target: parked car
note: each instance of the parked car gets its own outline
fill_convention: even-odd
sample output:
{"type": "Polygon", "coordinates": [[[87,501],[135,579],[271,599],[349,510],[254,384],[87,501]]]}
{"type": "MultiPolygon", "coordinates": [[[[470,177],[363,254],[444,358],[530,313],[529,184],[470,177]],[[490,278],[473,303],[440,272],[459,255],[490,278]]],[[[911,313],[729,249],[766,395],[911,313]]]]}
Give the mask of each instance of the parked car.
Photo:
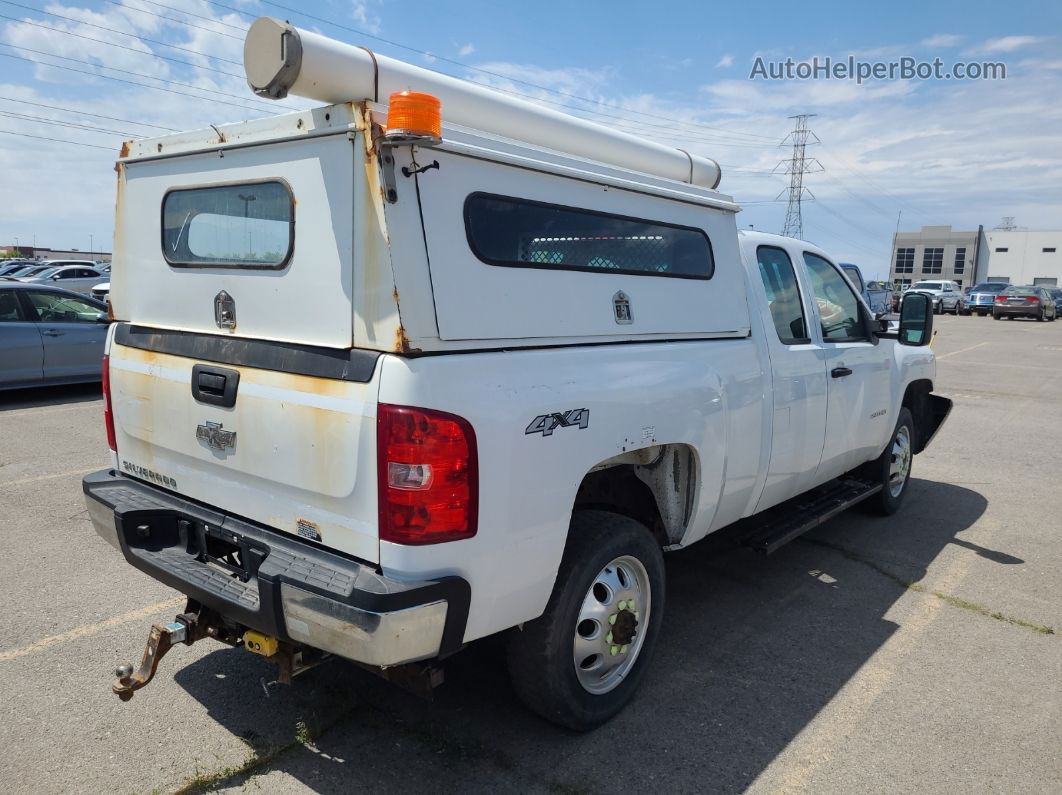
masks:
{"type": "Polygon", "coordinates": [[[999,282],[982,282],[972,287],[969,294],[965,300],[964,313],[984,316],[991,314],[996,296],[1008,287],[1007,283],[999,282]]]}
{"type": "Polygon", "coordinates": [[[864,278],[860,267],[852,263],[838,263],[842,270],[858,291],[876,316],[884,314],[891,311],[891,286],[883,282],[873,281],[867,282],[864,278]]]}
{"type": "Polygon", "coordinates": [[[1009,286],[995,297],[992,310],[994,319],[999,320],[1005,317],[1031,317],[1041,321],[1055,321],[1057,314],[1055,300],[1045,287],[1039,286],[1009,286]]]}
{"type": "Polygon", "coordinates": [[[1056,318],[1062,311],[1062,288],[1056,287],[1047,287],[1046,289],[1055,303],[1056,313],[1056,318]]]}
{"type": "Polygon", "coordinates": [[[84,294],[90,294],[92,287],[106,281],[108,277],[96,270],[94,264],[74,263],[67,261],[50,261],[44,270],[37,270],[28,275],[19,277],[19,281],[27,283],[53,283],[57,286],[84,294]]]}
{"type": "Polygon", "coordinates": [[[12,260],[0,260],[0,277],[3,277],[17,270],[20,270],[38,264],[36,260],[17,259],[12,260]]]}
{"type": "MultiPolygon", "coordinates": [[[[105,423],[113,467],[86,476],[82,488],[95,529],[129,565],[191,597],[177,622],[152,628],[139,670],[121,664],[112,692],[126,700],[154,676],[161,653],[209,638],[271,659],[289,676],[327,651],[379,669],[385,676],[429,678],[438,663],[474,640],[504,632],[515,693],[533,710],[572,729],[592,729],[620,711],[644,675],[665,620],[663,555],[727,528],[766,553],[856,502],[891,515],[907,496],[912,463],[947,417],[952,402],[936,394],[930,296],[908,295],[895,335],[876,319],[828,252],[802,240],[736,229],[737,202],[716,190],[720,174],[713,161],[551,110],[263,18],[247,33],[248,73],[261,96],[304,96],[337,104],[271,119],[129,143],[118,166],[114,283],[123,322],[112,324],[104,367],[105,423]],[[376,135],[412,99],[425,110],[415,129],[376,135]],[[393,94],[387,119],[373,100],[376,83],[439,93],[393,94]],[[295,128],[334,133],[290,137],[295,128]]],[[[917,523],[925,505],[913,505],[904,523],[917,523]]]]}
{"type": "Polygon", "coordinates": [[[24,277],[28,277],[33,276],[46,270],[51,266],[41,263],[23,264],[22,265],[7,272],[3,277],[8,280],[19,280],[24,277]]]}
{"type": "Polygon", "coordinates": [[[97,300],[104,302],[108,302],[110,287],[110,283],[108,280],[107,282],[103,282],[96,285],[91,288],[91,296],[97,300]]]}
{"type": "Polygon", "coordinates": [[[935,313],[951,312],[957,315],[962,311],[964,304],[961,290],[956,282],[944,280],[939,281],[934,280],[930,281],[920,281],[913,284],[901,297],[901,306],[904,297],[913,293],[921,293],[927,295],[931,298],[933,307],[935,313]]]}
{"type": "Polygon", "coordinates": [[[106,305],[83,295],[48,285],[0,281],[0,389],[42,385],[97,381],[101,378],[101,364],[108,326],[106,305]]]}

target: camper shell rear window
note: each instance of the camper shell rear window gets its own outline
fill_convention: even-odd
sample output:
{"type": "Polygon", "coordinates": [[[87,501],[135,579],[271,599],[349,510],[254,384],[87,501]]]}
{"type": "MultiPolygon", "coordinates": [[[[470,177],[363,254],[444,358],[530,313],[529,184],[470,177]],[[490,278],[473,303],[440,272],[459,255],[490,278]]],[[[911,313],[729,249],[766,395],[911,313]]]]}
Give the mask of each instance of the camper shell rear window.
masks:
{"type": "Polygon", "coordinates": [[[467,239],[472,251],[481,261],[494,266],[551,269],[709,280],[714,272],[714,261],[710,240],[702,229],[511,197],[476,192],[467,197],[464,208],[467,239]]]}
{"type": "Polygon", "coordinates": [[[167,262],[174,267],[204,268],[281,269],[287,265],[292,255],[294,243],[294,200],[289,185],[279,178],[252,182],[174,189],[167,191],[162,202],[162,251],[167,262]]]}

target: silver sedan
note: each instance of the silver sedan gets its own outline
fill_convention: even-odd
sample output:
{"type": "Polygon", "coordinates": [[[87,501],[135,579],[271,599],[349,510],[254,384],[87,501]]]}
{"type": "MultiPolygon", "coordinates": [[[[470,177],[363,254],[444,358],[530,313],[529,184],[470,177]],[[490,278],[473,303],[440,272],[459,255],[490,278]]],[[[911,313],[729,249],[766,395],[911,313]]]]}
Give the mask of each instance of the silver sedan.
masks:
{"type": "Polygon", "coordinates": [[[95,285],[108,280],[109,276],[98,271],[93,263],[85,263],[57,261],[43,264],[50,266],[44,269],[17,277],[19,281],[30,283],[45,284],[50,284],[87,295],[95,285]]]}

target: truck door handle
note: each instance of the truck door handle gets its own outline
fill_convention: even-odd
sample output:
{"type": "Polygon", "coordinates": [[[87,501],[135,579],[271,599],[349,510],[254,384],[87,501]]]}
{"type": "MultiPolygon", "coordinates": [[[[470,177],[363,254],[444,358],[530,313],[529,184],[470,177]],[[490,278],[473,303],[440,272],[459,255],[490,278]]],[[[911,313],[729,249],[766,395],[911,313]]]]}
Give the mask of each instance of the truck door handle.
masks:
{"type": "Polygon", "coordinates": [[[853,371],[849,368],[842,366],[831,369],[831,376],[834,378],[839,378],[851,375],[853,371]]]}
{"type": "Polygon", "coordinates": [[[194,399],[199,402],[229,408],[235,405],[240,374],[235,370],[196,364],[192,369],[191,389],[194,399]]]}

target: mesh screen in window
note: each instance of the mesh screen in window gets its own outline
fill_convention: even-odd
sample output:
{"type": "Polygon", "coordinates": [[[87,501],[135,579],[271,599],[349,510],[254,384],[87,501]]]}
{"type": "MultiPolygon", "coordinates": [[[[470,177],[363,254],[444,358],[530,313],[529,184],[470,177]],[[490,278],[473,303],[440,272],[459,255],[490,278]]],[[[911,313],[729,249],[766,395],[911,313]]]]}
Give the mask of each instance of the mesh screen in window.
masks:
{"type": "Polygon", "coordinates": [[[466,230],[470,247],[477,257],[488,264],[499,266],[555,269],[701,279],[711,279],[714,269],[711,246],[707,235],[699,229],[508,197],[476,193],[469,196],[465,204],[466,230]]]}

